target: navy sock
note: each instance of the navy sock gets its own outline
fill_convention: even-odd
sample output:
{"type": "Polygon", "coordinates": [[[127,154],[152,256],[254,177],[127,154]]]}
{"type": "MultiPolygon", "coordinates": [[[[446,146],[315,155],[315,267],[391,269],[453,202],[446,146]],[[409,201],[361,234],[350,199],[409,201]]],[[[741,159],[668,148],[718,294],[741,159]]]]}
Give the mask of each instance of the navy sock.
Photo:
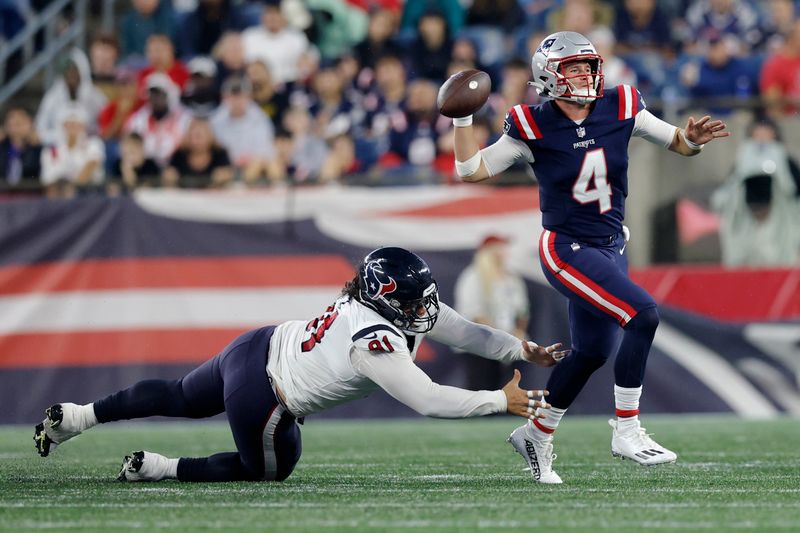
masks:
{"type": "Polygon", "coordinates": [[[238,452],[225,452],[215,454],[209,457],[197,458],[181,458],[178,463],[177,475],[178,481],[195,482],[250,481],[260,479],[257,474],[246,469],[238,452]]]}
{"type": "Polygon", "coordinates": [[[136,383],[131,387],[112,394],[94,403],[94,411],[99,422],[104,423],[112,421],[157,416],[186,417],[190,416],[188,406],[183,394],[180,380],[146,380],[136,383]]]}
{"type": "Polygon", "coordinates": [[[616,385],[627,388],[641,387],[643,381],[648,354],[659,322],[659,317],[656,306],[641,311],[626,325],[622,341],[617,354],[614,368],[616,385]]]}

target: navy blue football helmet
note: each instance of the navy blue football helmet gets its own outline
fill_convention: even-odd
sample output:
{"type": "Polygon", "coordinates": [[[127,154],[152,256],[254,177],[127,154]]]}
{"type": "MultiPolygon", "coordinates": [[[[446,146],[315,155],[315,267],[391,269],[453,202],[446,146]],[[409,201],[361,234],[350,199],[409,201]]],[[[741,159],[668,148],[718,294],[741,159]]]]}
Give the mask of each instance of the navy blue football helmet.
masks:
{"type": "Polygon", "coordinates": [[[410,333],[426,333],[434,327],[439,311],[438,288],[425,261],[410,251],[397,247],[383,247],[373,251],[365,257],[359,266],[358,283],[359,301],[371,308],[403,331],[410,333]]]}

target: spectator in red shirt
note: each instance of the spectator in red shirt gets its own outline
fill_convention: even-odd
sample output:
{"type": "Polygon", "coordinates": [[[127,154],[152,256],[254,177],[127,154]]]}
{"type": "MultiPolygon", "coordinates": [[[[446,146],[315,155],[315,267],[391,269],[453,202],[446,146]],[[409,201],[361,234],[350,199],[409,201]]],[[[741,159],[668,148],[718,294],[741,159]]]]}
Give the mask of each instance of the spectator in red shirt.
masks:
{"type": "Polygon", "coordinates": [[[800,108],[800,18],[794,22],[794,26],[781,49],[769,57],[761,71],[760,88],[770,115],[776,118],[789,114],[796,114],[800,108]]]}
{"type": "Polygon", "coordinates": [[[165,166],[183,138],[192,116],[180,103],[179,99],[180,95],[179,90],[166,74],[157,72],[150,75],[146,81],[148,102],[130,116],[123,129],[123,133],[136,132],[143,138],[146,157],[154,159],[159,165],[165,166]]]}
{"type": "Polygon", "coordinates": [[[106,141],[120,138],[123,127],[132,114],[138,110],[144,102],[139,93],[135,72],[128,70],[120,70],[116,77],[113,99],[102,109],[98,117],[98,126],[101,137],[106,141]]]}
{"type": "Polygon", "coordinates": [[[167,74],[173,82],[182,90],[190,77],[190,73],[186,67],[180,61],[176,60],[174,45],[169,36],[162,34],[153,34],[148,37],[146,47],[146,55],[149,65],[139,72],[139,86],[142,90],[145,86],[144,80],[151,74],[155,72],[161,72],[167,74]]]}

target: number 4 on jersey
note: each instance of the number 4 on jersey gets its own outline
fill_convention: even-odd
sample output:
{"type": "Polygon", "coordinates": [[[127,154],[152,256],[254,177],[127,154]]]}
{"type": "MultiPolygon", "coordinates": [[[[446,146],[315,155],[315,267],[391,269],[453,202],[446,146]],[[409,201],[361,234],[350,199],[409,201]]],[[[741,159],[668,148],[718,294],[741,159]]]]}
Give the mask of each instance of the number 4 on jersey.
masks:
{"type": "Polygon", "coordinates": [[[572,187],[573,198],[581,204],[599,202],[599,212],[603,214],[612,208],[611,200],[612,192],[607,179],[607,166],[603,148],[586,152],[577,180],[572,187]]]}

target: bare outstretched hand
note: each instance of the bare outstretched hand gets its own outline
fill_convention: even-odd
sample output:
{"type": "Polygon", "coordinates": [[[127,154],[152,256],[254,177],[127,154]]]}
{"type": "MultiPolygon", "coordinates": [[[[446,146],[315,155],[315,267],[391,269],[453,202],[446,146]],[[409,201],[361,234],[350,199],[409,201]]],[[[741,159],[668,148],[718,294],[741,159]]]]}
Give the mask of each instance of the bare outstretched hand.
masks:
{"type": "Polygon", "coordinates": [[[562,343],[557,343],[544,347],[537,344],[531,341],[522,341],[523,352],[523,356],[525,360],[543,367],[550,367],[556,364],[569,354],[569,350],[560,350],[562,343]]]}
{"type": "Polygon", "coordinates": [[[724,131],[727,127],[723,121],[719,120],[711,120],[710,116],[707,115],[696,121],[693,116],[689,117],[686,127],[684,128],[685,136],[689,141],[698,145],[703,145],[715,139],[727,137],[732,134],[728,131],[724,131]]]}
{"type": "Polygon", "coordinates": [[[551,406],[542,399],[550,393],[546,390],[527,390],[519,388],[519,384],[521,377],[521,373],[515,369],[512,379],[504,386],[502,390],[505,394],[507,399],[507,412],[511,414],[532,420],[539,418],[545,418],[544,415],[537,413],[537,408],[548,408],[551,406]],[[540,398],[540,400],[533,399],[540,398]]]}

